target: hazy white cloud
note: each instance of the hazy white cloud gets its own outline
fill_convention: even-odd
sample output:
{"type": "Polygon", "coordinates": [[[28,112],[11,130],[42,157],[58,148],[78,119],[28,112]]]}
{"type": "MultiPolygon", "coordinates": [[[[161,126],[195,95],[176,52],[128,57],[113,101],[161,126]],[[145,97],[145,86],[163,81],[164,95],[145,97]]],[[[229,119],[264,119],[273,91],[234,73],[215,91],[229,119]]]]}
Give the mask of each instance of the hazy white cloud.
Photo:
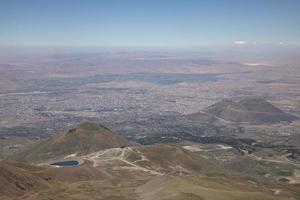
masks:
{"type": "Polygon", "coordinates": [[[234,44],[237,45],[243,45],[248,43],[245,41],[240,40],[238,41],[234,41],[234,44]]]}

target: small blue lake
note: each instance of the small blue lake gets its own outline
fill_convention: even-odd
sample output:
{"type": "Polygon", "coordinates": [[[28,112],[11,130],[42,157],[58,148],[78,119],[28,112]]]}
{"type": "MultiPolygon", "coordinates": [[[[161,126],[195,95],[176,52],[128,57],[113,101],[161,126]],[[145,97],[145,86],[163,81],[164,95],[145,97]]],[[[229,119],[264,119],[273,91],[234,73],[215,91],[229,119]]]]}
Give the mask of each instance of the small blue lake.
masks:
{"type": "Polygon", "coordinates": [[[55,162],[50,165],[54,166],[65,167],[77,166],[79,163],[79,162],[74,160],[69,160],[71,161],[63,161],[55,162]]]}

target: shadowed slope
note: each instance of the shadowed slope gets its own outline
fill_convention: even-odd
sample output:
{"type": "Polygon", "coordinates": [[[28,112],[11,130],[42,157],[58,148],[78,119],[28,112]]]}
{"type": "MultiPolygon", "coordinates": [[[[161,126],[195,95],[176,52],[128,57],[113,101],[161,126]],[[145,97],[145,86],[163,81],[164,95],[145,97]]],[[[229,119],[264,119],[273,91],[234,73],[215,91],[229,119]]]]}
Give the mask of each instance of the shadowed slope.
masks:
{"type": "Polygon", "coordinates": [[[22,164],[18,163],[13,163],[4,161],[0,161],[0,198],[1,200],[1,195],[8,196],[18,196],[31,191],[37,191],[39,190],[48,188],[49,184],[46,179],[43,179],[34,173],[40,170],[40,167],[36,167],[22,164]]]}

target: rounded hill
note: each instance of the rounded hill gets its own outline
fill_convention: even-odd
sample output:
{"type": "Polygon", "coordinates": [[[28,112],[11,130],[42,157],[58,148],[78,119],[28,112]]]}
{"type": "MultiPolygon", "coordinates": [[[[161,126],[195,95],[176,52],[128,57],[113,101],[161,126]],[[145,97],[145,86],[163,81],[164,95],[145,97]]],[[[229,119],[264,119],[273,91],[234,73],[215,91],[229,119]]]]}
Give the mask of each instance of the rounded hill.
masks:
{"type": "Polygon", "coordinates": [[[264,99],[258,98],[245,98],[238,101],[234,101],[230,99],[223,100],[214,104],[210,106],[203,111],[225,121],[241,123],[257,124],[272,123],[286,122],[290,122],[298,118],[293,115],[287,113],[276,107],[264,99]]]}
{"type": "Polygon", "coordinates": [[[79,153],[79,154],[92,152],[103,149],[127,146],[131,144],[118,134],[104,126],[100,124],[92,123],[83,123],[78,125],[63,133],[57,135],[49,139],[34,146],[26,151],[22,160],[33,162],[37,160],[44,160],[70,154],[79,153]]]}

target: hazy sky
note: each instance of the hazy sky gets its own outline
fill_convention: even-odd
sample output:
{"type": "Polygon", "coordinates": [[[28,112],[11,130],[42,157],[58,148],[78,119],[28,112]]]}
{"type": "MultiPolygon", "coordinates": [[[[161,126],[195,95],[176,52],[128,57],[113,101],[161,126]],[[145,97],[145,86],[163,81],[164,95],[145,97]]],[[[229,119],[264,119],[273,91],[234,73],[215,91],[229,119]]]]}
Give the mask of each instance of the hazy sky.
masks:
{"type": "Polygon", "coordinates": [[[231,44],[235,41],[239,44],[259,42],[260,43],[281,43],[300,45],[300,0],[147,0],[38,0],[0,0],[0,45],[34,45],[69,46],[137,47],[195,47],[205,45],[218,45],[231,44]]]}

